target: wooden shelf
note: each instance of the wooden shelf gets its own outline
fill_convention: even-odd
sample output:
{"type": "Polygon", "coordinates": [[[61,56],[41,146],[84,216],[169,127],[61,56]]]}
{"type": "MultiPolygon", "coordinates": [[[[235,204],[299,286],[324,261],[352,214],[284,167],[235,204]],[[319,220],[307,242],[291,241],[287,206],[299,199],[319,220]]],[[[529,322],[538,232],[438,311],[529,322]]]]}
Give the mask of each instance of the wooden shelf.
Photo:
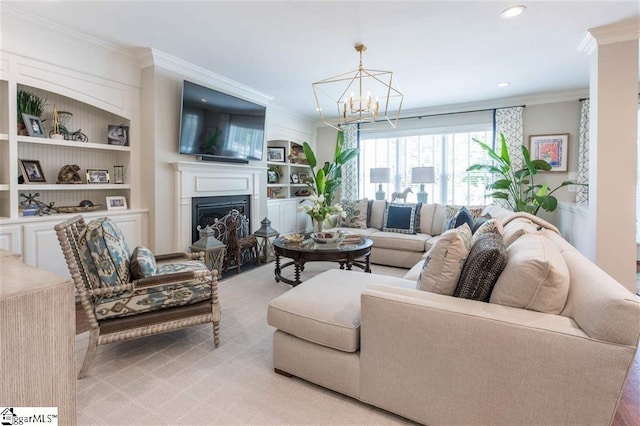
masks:
{"type": "Polygon", "coordinates": [[[60,190],[115,190],[130,189],[132,185],[126,184],[18,184],[18,190],[53,190],[51,191],[60,190]]]}
{"type": "Polygon", "coordinates": [[[18,136],[18,143],[26,143],[56,146],[70,147],[74,148],[107,150],[116,151],[130,152],[131,150],[130,146],[126,146],[112,145],[101,143],[81,142],[55,139],[23,136],[18,136]]]}

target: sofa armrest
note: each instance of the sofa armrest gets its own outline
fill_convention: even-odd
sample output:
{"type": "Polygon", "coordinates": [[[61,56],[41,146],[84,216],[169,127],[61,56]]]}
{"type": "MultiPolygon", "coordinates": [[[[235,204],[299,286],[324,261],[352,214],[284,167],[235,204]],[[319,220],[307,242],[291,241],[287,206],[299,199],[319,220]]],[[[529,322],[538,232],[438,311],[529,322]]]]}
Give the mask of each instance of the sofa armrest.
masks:
{"type": "Polygon", "coordinates": [[[589,338],[570,318],[405,289],[380,286],[371,286],[363,291],[361,298],[361,399],[366,402],[403,415],[426,424],[484,424],[488,423],[571,424],[608,424],[612,420],[627,372],[637,347],[613,344],[589,338]]]}

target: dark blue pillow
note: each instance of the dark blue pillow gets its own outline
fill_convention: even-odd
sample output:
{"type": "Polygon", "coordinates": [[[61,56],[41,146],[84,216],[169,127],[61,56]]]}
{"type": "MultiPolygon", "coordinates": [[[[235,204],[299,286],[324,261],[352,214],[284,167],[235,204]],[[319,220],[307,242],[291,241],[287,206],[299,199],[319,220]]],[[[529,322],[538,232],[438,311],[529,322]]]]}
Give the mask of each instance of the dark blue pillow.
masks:
{"type": "Polygon", "coordinates": [[[385,209],[384,218],[383,231],[388,232],[393,232],[409,234],[415,234],[419,224],[419,214],[421,203],[415,204],[401,204],[387,203],[385,209]]]}
{"type": "Polygon", "coordinates": [[[450,220],[447,225],[447,229],[455,229],[461,226],[466,222],[471,230],[474,226],[474,219],[470,211],[466,207],[462,207],[450,220]]]}

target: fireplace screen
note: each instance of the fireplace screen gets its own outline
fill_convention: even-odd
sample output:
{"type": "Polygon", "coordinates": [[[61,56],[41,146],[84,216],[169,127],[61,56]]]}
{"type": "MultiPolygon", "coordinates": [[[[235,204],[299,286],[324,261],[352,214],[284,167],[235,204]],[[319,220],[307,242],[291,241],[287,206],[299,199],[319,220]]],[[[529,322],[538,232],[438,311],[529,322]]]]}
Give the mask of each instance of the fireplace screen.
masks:
{"type": "MultiPolygon", "coordinates": [[[[231,240],[229,232],[233,230],[238,240],[246,237],[250,235],[251,226],[250,219],[250,200],[249,196],[222,196],[220,197],[200,197],[192,199],[192,222],[193,226],[192,243],[199,239],[198,225],[203,228],[207,226],[212,226],[215,232],[214,236],[227,246],[227,252],[229,252],[229,244],[231,240]]],[[[240,259],[240,266],[244,265],[252,260],[252,254],[250,249],[242,249],[240,259]]],[[[238,267],[235,256],[226,256],[228,260],[225,262],[224,270],[238,267]]]]}

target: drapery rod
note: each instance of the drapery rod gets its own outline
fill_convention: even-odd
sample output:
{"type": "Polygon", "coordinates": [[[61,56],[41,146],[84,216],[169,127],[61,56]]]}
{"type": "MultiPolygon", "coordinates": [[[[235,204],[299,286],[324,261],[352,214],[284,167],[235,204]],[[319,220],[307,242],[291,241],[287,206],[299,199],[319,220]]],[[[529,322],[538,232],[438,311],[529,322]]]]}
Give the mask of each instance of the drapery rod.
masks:
{"type": "MultiPolygon", "coordinates": [[[[577,101],[582,102],[586,100],[589,100],[590,98],[588,97],[586,98],[581,98],[577,101]]],[[[638,93],[638,96],[640,96],[640,93],[638,93]]]]}
{"type": "Polygon", "coordinates": [[[398,120],[411,119],[420,119],[430,117],[449,115],[480,112],[493,111],[498,109],[502,109],[518,107],[526,108],[526,105],[515,105],[517,106],[512,106],[495,108],[491,108],[472,110],[454,112],[440,113],[420,115],[415,116],[403,117],[399,117],[398,120]]]}

